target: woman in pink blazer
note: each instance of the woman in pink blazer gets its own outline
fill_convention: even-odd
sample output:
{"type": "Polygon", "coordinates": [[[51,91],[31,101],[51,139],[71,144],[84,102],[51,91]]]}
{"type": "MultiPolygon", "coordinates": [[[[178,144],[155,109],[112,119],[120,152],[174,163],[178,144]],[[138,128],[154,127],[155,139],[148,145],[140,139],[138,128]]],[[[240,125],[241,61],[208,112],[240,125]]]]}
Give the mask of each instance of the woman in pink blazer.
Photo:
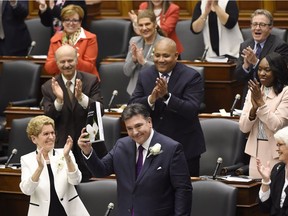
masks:
{"type": "Polygon", "coordinates": [[[27,134],[28,136],[36,146],[36,151],[27,154],[21,157],[21,177],[20,188],[22,192],[31,197],[27,216],[90,216],[84,205],[80,199],[74,186],[80,183],[82,176],[75,161],[75,159],[71,151],[73,144],[73,139],[69,136],[63,149],[54,149],[55,141],[55,127],[54,120],[49,117],[41,115],[30,120],[27,129],[27,134]]]}
{"type": "Polygon", "coordinates": [[[287,65],[280,54],[272,52],[262,59],[259,65],[258,74],[260,84],[256,79],[248,81],[248,91],[239,123],[241,132],[249,133],[248,139],[246,144],[245,153],[251,156],[249,166],[249,175],[255,178],[262,178],[257,169],[256,160],[258,158],[265,164],[269,160],[272,168],[278,161],[279,163],[276,142],[273,134],[280,129],[288,125],[288,72],[287,65]]]}
{"type": "MultiPolygon", "coordinates": [[[[161,30],[163,34],[163,36],[168,37],[175,41],[175,42],[177,46],[177,50],[179,54],[183,51],[183,47],[181,43],[176,34],[176,25],[179,19],[179,10],[180,10],[179,6],[173,3],[172,3],[168,0],[149,0],[151,1],[144,2],[140,4],[139,9],[139,10],[143,10],[148,9],[153,10],[157,19],[157,24],[161,30]]],[[[128,13],[132,22],[133,22],[134,31],[138,34],[137,23],[137,15],[133,12],[135,11],[132,11],[128,13]]]]}
{"type": "Polygon", "coordinates": [[[96,68],[96,60],[98,53],[98,48],[96,35],[83,29],[81,26],[81,22],[83,18],[84,14],[83,9],[79,6],[71,4],[62,9],[61,14],[62,21],[63,25],[63,31],[55,33],[55,34],[50,41],[50,45],[45,66],[44,66],[47,73],[52,75],[59,74],[60,72],[56,64],[55,57],[55,53],[58,48],[64,44],[68,44],[72,46],[78,50],[78,59],[77,70],[90,73],[96,75],[99,79],[99,74],[96,68]]]}

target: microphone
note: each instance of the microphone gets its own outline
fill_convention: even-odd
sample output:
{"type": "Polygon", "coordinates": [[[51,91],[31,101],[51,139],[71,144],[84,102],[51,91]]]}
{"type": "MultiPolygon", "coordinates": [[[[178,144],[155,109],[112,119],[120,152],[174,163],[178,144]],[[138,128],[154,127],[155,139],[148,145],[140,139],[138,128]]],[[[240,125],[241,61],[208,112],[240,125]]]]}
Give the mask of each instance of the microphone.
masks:
{"type": "Polygon", "coordinates": [[[209,48],[208,46],[204,51],[204,52],[200,60],[202,62],[204,62],[206,60],[206,56],[209,48]]]}
{"type": "Polygon", "coordinates": [[[15,155],[17,154],[17,149],[14,148],[12,151],[12,152],[7,161],[5,164],[5,168],[7,168],[10,162],[14,156],[15,155]]]}
{"type": "Polygon", "coordinates": [[[32,40],[31,45],[29,48],[26,58],[28,58],[30,55],[32,51],[36,45],[36,43],[37,42],[33,41],[32,40]]]}
{"type": "Polygon", "coordinates": [[[114,97],[118,95],[118,91],[116,90],[115,89],[112,93],[112,96],[109,102],[108,107],[108,109],[109,113],[111,109],[111,105],[114,99],[114,97]]]}
{"type": "Polygon", "coordinates": [[[214,181],[216,179],[216,175],[218,171],[221,164],[222,164],[223,160],[220,156],[217,160],[216,167],[215,169],[212,177],[214,181]]]}
{"type": "Polygon", "coordinates": [[[233,116],[233,112],[236,104],[238,100],[240,100],[241,97],[240,94],[236,94],[234,101],[230,110],[230,116],[232,117],[233,116]]]}
{"type": "Polygon", "coordinates": [[[112,202],[108,204],[106,212],[104,216],[109,216],[111,211],[114,209],[114,202],[113,204],[112,202]]]}

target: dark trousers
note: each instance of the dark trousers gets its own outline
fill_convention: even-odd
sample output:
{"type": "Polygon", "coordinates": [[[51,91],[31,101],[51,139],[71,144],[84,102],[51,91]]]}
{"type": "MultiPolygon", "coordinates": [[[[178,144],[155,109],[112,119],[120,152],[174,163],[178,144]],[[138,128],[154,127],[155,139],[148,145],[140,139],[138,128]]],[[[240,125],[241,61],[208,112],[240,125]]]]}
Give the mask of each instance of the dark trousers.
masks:
{"type": "Polygon", "coordinates": [[[190,159],[187,159],[187,161],[189,172],[191,177],[199,177],[200,169],[200,156],[196,156],[198,157],[194,157],[190,159]]]}

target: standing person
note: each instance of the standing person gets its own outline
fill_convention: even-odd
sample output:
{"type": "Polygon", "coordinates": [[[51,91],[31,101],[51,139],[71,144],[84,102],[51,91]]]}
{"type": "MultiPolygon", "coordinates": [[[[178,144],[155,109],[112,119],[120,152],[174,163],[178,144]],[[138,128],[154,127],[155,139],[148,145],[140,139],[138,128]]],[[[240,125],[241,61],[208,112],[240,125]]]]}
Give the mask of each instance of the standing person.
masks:
{"type": "MultiPolygon", "coordinates": [[[[257,9],[251,16],[251,32],[253,37],[244,41],[240,46],[239,55],[236,67],[235,72],[237,79],[244,82],[243,99],[244,99],[248,89],[247,82],[251,79],[257,78],[258,65],[261,59],[271,52],[275,52],[279,53],[284,56],[286,62],[288,62],[288,44],[277,36],[271,34],[273,26],[273,17],[269,11],[262,9],[257,9]]],[[[244,101],[242,99],[242,104],[243,106],[244,101]]]]}
{"type": "Polygon", "coordinates": [[[61,10],[66,6],[71,4],[80,6],[83,9],[84,13],[83,19],[81,23],[83,28],[87,30],[87,9],[85,0],[79,0],[75,1],[67,0],[49,0],[48,3],[48,7],[45,0],[36,0],[39,4],[39,10],[38,14],[40,18],[42,24],[47,27],[51,27],[51,31],[52,35],[53,36],[55,32],[61,31],[62,29],[61,10]]]}
{"type": "Polygon", "coordinates": [[[206,151],[204,137],[200,124],[198,116],[200,106],[204,93],[203,81],[199,73],[193,69],[177,62],[178,55],[175,42],[172,39],[164,38],[155,45],[154,58],[154,65],[146,68],[141,71],[139,75],[137,85],[133,93],[129,103],[141,103],[145,105],[151,114],[154,128],[161,133],[181,143],[183,146],[189,168],[190,176],[199,176],[200,160],[200,155],[206,151]]]}
{"type": "Polygon", "coordinates": [[[203,31],[203,36],[205,47],[208,51],[207,52],[206,57],[211,57],[227,55],[234,58],[238,58],[239,47],[243,40],[242,34],[239,27],[238,23],[239,11],[237,4],[235,0],[200,0],[195,6],[191,23],[191,31],[196,34],[203,31]]]}
{"type": "Polygon", "coordinates": [[[260,209],[265,213],[269,213],[274,216],[284,216],[288,215],[288,211],[287,200],[288,200],[287,193],[288,195],[287,187],[288,183],[287,182],[288,155],[288,127],[284,127],[286,128],[281,129],[275,133],[274,137],[276,141],[277,145],[276,151],[278,152],[280,162],[276,164],[276,165],[270,167],[270,163],[265,161],[257,160],[257,168],[262,178],[262,183],[261,187],[259,191],[259,203],[260,209]],[[273,167],[272,171],[271,167],[273,167]]]}
{"type": "Polygon", "coordinates": [[[63,149],[55,149],[55,127],[53,119],[43,115],[39,115],[31,119],[27,127],[27,134],[28,136],[36,146],[36,150],[21,157],[21,177],[20,188],[22,192],[30,197],[30,204],[27,216],[88,216],[89,214],[78,195],[74,185],[81,183],[81,173],[79,170],[73,154],[71,151],[73,145],[73,141],[70,136],[66,137],[65,145],[63,149]]]}
{"type": "Polygon", "coordinates": [[[57,33],[52,37],[50,41],[50,45],[47,58],[44,67],[47,73],[54,75],[60,72],[58,68],[55,60],[54,55],[57,49],[64,44],[68,44],[76,48],[78,52],[78,59],[77,70],[84,71],[96,75],[99,79],[99,74],[96,68],[96,60],[98,53],[98,48],[96,35],[83,29],[81,25],[84,15],[84,11],[80,6],[74,5],[68,5],[62,9],[61,14],[61,18],[63,22],[63,31],[57,33]]]}
{"type": "MultiPolygon", "coordinates": [[[[148,9],[153,11],[156,17],[156,21],[158,26],[161,30],[161,32],[163,36],[168,37],[175,41],[177,48],[178,53],[181,54],[183,50],[183,47],[180,41],[177,36],[176,31],[176,26],[179,19],[179,13],[180,9],[179,6],[173,3],[168,0],[151,0],[144,2],[139,5],[139,10],[143,10],[148,9]]],[[[130,18],[133,23],[133,27],[135,32],[139,35],[140,35],[140,31],[137,22],[137,16],[133,10],[128,13],[130,18]]]]}
{"type": "Polygon", "coordinates": [[[28,15],[28,1],[8,0],[0,0],[0,56],[25,56],[28,54],[28,50],[31,44],[31,38],[29,32],[25,23],[25,20],[28,15]]]}
{"type": "Polygon", "coordinates": [[[101,160],[97,156],[87,138],[87,133],[82,133],[78,141],[78,144],[83,152],[87,166],[96,177],[104,177],[114,173],[116,174],[117,182],[117,190],[119,215],[124,216],[129,216],[133,215],[138,216],[170,215],[177,216],[190,216],[192,199],[192,186],[185,158],[181,144],[163,135],[152,129],[152,121],[148,111],[144,105],[140,104],[131,104],[126,107],[122,113],[122,119],[124,122],[129,136],[119,139],[111,151],[101,160]]]}
{"type": "Polygon", "coordinates": [[[129,85],[128,83],[127,90],[128,94],[132,94],[135,88],[138,76],[141,69],[149,66],[154,64],[153,61],[153,52],[155,43],[161,39],[162,37],[158,34],[157,30],[156,17],[152,11],[148,10],[145,10],[140,12],[137,18],[137,21],[140,33],[141,36],[136,36],[131,38],[129,44],[130,44],[129,51],[126,57],[124,66],[123,67],[124,74],[130,78],[129,85]]]}
{"type": "Polygon", "coordinates": [[[276,131],[288,125],[288,117],[287,113],[288,107],[288,72],[287,65],[282,56],[278,53],[272,52],[260,61],[258,69],[258,75],[260,82],[260,84],[256,79],[248,81],[249,90],[245,100],[244,107],[239,122],[240,130],[244,133],[249,133],[248,139],[246,144],[245,153],[250,154],[249,171],[249,175],[255,178],[261,177],[256,168],[256,158],[258,158],[262,161],[267,161],[269,160],[272,166],[279,162],[276,150],[276,141],[273,136],[276,131]]]}
{"type": "MultiPolygon", "coordinates": [[[[76,70],[77,64],[77,50],[69,45],[63,45],[57,49],[55,55],[56,63],[61,73],[45,83],[42,86],[44,113],[55,121],[57,136],[55,147],[62,147],[68,135],[70,135],[73,140],[77,140],[80,135],[82,128],[86,126],[86,120],[90,104],[96,101],[100,101],[103,110],[103,100],[100,91],[100,84],[97,77],[88,73],[82,72],[76,70]],[[70,85],[67,90],[66,85],[70,82],[70,85]],[[69,93],[72,94],[72,98],[70,99],[69,93]]],[[[73,150],[76,160],[83,175],[83,181],[88,181],[92,175],[88,171],[83,163],[79,147],[74,145],[73,150]]]]}

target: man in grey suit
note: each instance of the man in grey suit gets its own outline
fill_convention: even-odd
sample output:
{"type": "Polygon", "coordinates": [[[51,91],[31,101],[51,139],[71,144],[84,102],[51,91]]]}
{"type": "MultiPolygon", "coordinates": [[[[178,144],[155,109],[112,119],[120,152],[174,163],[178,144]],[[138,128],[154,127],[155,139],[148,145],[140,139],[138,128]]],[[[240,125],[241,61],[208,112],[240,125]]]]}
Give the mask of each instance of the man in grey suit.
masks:
{"type": "Polygon", "coordinates": [[[268,53],[272,52],[276,52],[284,56],[286,62],[288,63],[288,44],[277,36],[271,34],[273,26],[273,17],[270,12],[264,9],[257,9],[251,16],[251,31],[253,37],[246,40],[240,45],[239,57],[237,63],[235,72],[237,79],[245,83],[242,98],[242,106],[244,103],[247,92],[248,87],[247,86],[248,80],[258,78],[257,71],[258,73],[258,65],[261,59],[265,57],[268,53]]]}
{"type": "Polygon", "coordinates": [[[117,180],[118,202],[119,215],[124,216],[188,216],[190,215],[192,200],[192,187],[182,145],[168,137],[163,135],[152,129],[152,121],[149,113],[144,105],[135,103],[127,106],[123,111],[122,116],[129,136],[119,139],[111,151],[101,160],[93,150],[89,139],[85,138],[88,134],[83,132],[78,140],[78,144],[82,150],[87,165],[93,174],[97,177],[105,177],[115,172],[117,180]]]}
{"type": "Polygon", "coordinates": [[[61,73],[42,85],[43,103],[45,115],[51,117],[55,122],[55,128],[57,135],[55,146],[57,148],[63,148],[63,146],[66,142],[67,136],[70,135],[74,141],[73,150],[76,160],[83,177],[81,181],[88,181],[91,175],[83,162],[81,153],[79,148],[77,145],[77,140],[80,135],[82,128],[86,126],[86,122],[89,106],[92,102],[99,101],[101,104],[103,114],[103,100],[100,91],[100,84],[98,78],[94,75],[84,72],[76,71],[77,59],[77,50],[71,46],[65,45],[57,49],[55,56],[57,65],[61,73]],[[69,81],[72,81],[68,89],[66,86],[69,81]]]}

